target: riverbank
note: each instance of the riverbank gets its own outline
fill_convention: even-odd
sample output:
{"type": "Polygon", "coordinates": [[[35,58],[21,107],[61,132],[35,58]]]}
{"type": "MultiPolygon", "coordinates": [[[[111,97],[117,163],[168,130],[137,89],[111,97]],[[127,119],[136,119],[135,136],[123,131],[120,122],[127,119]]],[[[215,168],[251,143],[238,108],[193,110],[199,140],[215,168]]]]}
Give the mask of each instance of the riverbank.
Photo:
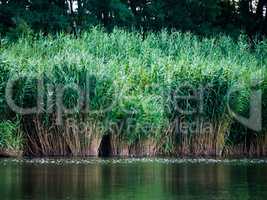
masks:
{"type": "Polygon", "coordinates": [[[23,151],[19,151],[15,150],[14,152],[14,150],[0,149],[0,157],[12,157],[19,158],[23,156],[23,151]]]}
{"type": "Polygon", "coordinates": [[[15,150],[21,150],[31,156],[154,156],[158,155],[187,156],[266,156],[267,152],[266,122],[267,116],[267,42],[256,42],[253,50],[242,34],[237,42],[226,36],[210,38],[200,38],[189,33],[172,32],[150,33],[144,38],[138,32],[129,32],[117,29],[109,34],[98,28],[94,28],[76,38],[71,35],[60,34],[56,36],[31,35],[21,38],[15,42],[10,42],[6,38],[1,39],[0,56],[0,118],[2,124],[11,123],[14,131],[6,130],[4,125],[0,132],[0,146],[7,148],[15,144],[15,150]]]}

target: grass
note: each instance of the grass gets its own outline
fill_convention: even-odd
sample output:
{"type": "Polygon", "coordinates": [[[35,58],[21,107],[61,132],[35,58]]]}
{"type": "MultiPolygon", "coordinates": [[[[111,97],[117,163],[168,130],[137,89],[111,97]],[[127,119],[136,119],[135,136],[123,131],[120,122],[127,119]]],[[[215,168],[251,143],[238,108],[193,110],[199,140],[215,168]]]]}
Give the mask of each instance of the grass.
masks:
{"type": "MultiPolygon", "coordinates": [[[[17,81],[14,87],[13,97],[16,103],[23,107],[34,107],[37,98],[36,77],[44,77],[44,104],[45,111],[36,115],[22,116],[22,125],[31,142],[31,152],[38,152],[44,154],[97,154],[103,135],[111,135],[113,139],[111,147],[125,155],[131,154],[131,149],[135,149],[142,143],[149,143],[161,153],[168,154],[221,154],[226,147],[231,134],[243,134],[232,130],[231,125],[236,122],[227,110],[228,101],[233,111],[248,114],[248,100],[251,90],[251,77],[259,78],[266,72],[267,56],[267,42],[258,42],[253,51],[242,35],[237,42],[226,36],[220,36],[213,38],[199,38],[189,33],[181,33],[177,32],[169,33],[165,31],[155,34],[150,32],[144,40],[138,32],[129,32],[118,29],[109,34],[96,27],[87,32],[82,33],[78,38],[63,34],[45,37],[39,35],[24,37],[13,43],[2,40],[2,45],[0,49],[0,63],[1,67],[0,90],[1,113],[12,118],[13,113],[5,103],[4,91],[8,79],[15,76],[34,77],[17,81]],[[73,118],[75,122],[84,126],[93,127],[90,131],[86,130],[71,129],[65,125],[61,126],[56,123],[58,112],[56,101],[59,85],[69,86],[77,84],[83,92],[88,93],[87,101],[80,101],[82,107],[73,109],[73,114],[63,113],[63,124],[67,118],[73,118]],[[230,95],[230,103],[228,92],[239,87],[243,88],[240,92],[230,95]],[[38,136],[41,128],[47,136],[46,142],[38,136]],[[182,97],[193,96],[197,98],[188,100],[182,97]],[[98,135],[94,142],[90,139],[92,135],[98,135]],[[46,144],[45,150],[40,147],[42,143],[46,144]],[[89,112],[83,112],[85,108],[89,108],[89,112]],[[74,140],[73,135],[79,135],[74,140]],[[181,128],[183,123],[188,125],[181,128]],[[197,124],[197,128],[191,128],[197,124]]],[[[61,98],[65,108],[74,108],[78,101],[78,94],[76,89],[66,89],[61,98]]],[[[266,93],[266,84],[262,84],[258,87],[266,93]]],[[[239,143],[245,143],[243,138],[239,143]]]]}
{"type": "Polygon", "coordinates": [[[22,150],[23,146],[23,139],[22,134],[19,129],[17,124],[10,121],[0,122],[0,149],[3,149],[11,151],[18,151],[22,150]]]}

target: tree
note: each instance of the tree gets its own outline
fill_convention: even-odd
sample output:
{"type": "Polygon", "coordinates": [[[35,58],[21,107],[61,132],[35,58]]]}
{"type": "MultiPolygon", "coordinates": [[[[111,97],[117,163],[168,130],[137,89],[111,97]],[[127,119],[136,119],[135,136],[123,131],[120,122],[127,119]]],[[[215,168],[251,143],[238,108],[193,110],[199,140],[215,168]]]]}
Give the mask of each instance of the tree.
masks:
{"type": "Polygon", "coordinates": [[[82,30],[93,25],[100,24],[110,30],[115,26],[126,27],[133,27],[147,31],[157,31],[163,28],[173,29],[185,31],[192,31],[199,34],[208,34],[214,31],[221,31],[231,33],[237,30],[244,30],[251,36],[258,34],[267,34],[267,18],[264,13],[267,6],[267,0],[166,0],[0,0],[0,25],[2,32],[6,32],[16,23],[17,18],[23,20],[35,31],[42,31],[46,33],[61,31],[74,32],[76,33],[78,29],[82,30]]]}

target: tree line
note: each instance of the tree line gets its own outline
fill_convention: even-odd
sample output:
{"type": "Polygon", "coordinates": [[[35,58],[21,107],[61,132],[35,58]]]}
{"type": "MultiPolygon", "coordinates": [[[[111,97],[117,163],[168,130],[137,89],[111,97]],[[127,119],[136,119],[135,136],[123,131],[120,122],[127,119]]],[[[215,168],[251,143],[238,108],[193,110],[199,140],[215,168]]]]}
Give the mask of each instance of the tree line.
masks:
{"type": "Polygon", "coordinates": [[[32,30],[48,33],[60,31],[72,32],[76,33],[93,25],[101,25],[110,30],[115,26],[139,29],[143,31],[156,31],[164,28],[185,31],[191,31],[200,34],[211,34],[215,32],[222,32],[229,33],[233,35],[242,31],[246,32],[250,36],[267,34],[267,19],[266,14],[267,0],[0,0],[0,32],[5,33],[18,26],[19,23],[26,23],[32,30]]]}

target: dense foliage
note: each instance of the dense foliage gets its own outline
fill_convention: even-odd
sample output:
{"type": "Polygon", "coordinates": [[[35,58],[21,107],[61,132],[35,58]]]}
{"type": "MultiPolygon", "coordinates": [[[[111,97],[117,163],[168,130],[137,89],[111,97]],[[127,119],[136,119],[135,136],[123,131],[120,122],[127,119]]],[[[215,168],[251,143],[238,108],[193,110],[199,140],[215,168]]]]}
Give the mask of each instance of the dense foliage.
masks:
{"type": "Polygon", "coordinates": [[[4,122],[0,122],[0,152],[2,149],[15,150],[21,150],[23,147],[23,137],[19,129],[18,130],[19,124],[11,122],[12,121],[6,121],[4,122]]]}
{"type": "Polygon", "coordinates": [[[32,29],[37,31],[41,30],[46,33],[62,30],[69,32],[77,33],[93,25],[100,24],[109,29],[115,26],[125,27],[141,29],[145,32],[148,30],[161,30],[162,28],[175,29],[186,31],[190,30],[199,34],[211,34],[215,32],[225,32],[235,36],[243,30],[251,36],[259,35],[267,33],[267,21],[266,12],[267,0],[171,0],[77,0],[0,0],[0,31],[5,32],[9,31],[14,32],[13,28],[24,31],[26,23],[32,29]]]}
{"type": "MultiPolygon", "coordinates": [[[[10,43],[5,39],[1,41],[0,58],[1,69],[0,88],[1,114],[12,119],[17,117],[6,104],[5,91],[7,80],[19,76],[13,87],[13,98],[18,105],[25,108],[30,108],[36,106],[37,95],[37,79],[42,78],[44,85],[43,95],[44,101],[44,107],[40,112],[24,116],[20,114],[23,129],[32,140],[38,140],[37,144],[31,146],[42,146],[41,154],[51,155],[52,150],[58,149],[55,154],[63,154],[69,151],[73,154],[85,154],[86,145],[92,146],[92,135],[99,137],[95,141],[97,149],[103,135],[110,137],[114,145],[123,144],[127,146],[149,140],[156,143],[158,151],[167,153],[220,154],[234,145],[244,144],[242,151],[249,151],[249,147],[255,147],[260,154],[266,151],[265,129],[259,132],[251,131],[238,123],[228,111],[227,107],[228,103],[234,112],[246,114],[250,111],[248,101],[252,88],[260,88],[266,97],[266,76],[264,82],[263,77],[266,73],[266,63],[267,46],[266,42],[258,42],[252,52],[244,36],[240,37],[237,43],[227,36],[219,36],[211,39],[198,37],[189,33],[171,32],[149,33],[144,40],[139,32],[129,32],[117,29],[108,34],[98,28],[93,28],[89,31],[82,33],[79,38],[69,35],[62,34],[55,37],[49,36],[32,35],[24,36],[14,43],[10,43]],[[77,108],[78,96],[76,89],[66,89],[60,97],[65,108],[74,108],[72,113],[65,113],[59,109],[57,102],[58,86],[78,85],[82,92],[89,93],[87,101],[83,99],[77,108]],[[86,124],[93,129],[82,131],[78,131],[68,127],[64,121],[67,117],[86,124]],[[208,133],[202,128],[207,123],[211,125],[212,131],[208,133]],[[58,114],[62,114],[63,125],[57,125],[58,114]],[[229,91],[242,87],[242,90],[229,96],[229,91]],[[257,86],[252,85],[252,79],[260,79],[257,86]],[[195,122],[200,126],[195,129],[190,126],[195,122]],[[184,97],[193,96],[200,99],[184,99],[184,97]],[[183,122],[188,123],[189,127],[180,127],[183,122]],[[83,138],[79,140],[74,135],[76,133],[83,138]],[[40,134],[48,134],[48,140],[40,134]],[[62,139],[64,145],[57,147],[62,139]],[[88,133],[91,139],[83,137],[88,133]],[[89,108],[88,112],[83,112],[85,108],[89,108]],[[67,150],[61,150],[65,144],[67,150]],[[79,147],[80,153],[74,150],[79,147]],[[67,131],[72,130],[72,135],[67,131]],[[58,143],[52,145],[54,141],[58,143]]],[[[263,115],[266,116],[266,101],[263,100],[263,115]]]]}

